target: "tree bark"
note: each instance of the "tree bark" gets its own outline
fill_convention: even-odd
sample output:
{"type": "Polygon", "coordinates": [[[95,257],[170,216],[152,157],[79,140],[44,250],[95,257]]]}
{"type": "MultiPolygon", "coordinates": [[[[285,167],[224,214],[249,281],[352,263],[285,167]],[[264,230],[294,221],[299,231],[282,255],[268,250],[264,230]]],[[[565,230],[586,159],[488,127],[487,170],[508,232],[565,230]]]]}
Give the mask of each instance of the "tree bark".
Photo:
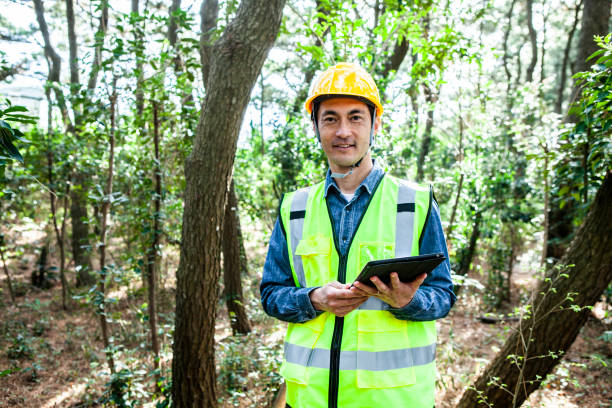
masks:
{"type": "Polygon", "coordinates": [[[612,173],[608,173],[586,217],[562,262],[562,268],[551,268],[545,280],[541,281],[529,306],[530,313],[523,317],[500,351],[472,386],[466,390],[456,408],[471,408],[479,406],[483,400],[488,404],[501,407],[519,407],[547,376],[576,339],[590,312],[589,307],[595,303],[612,280],[612,253],[609,249],[612,245],[612,223],[601,221],[612,219],[612,173]]]}
{"type": "Polygon", "coordinates": [[[429,85],[423,85],[424,93],[428,108],[424,132],[422,138],[421,145],[417,162],[417,168],[416,181],[421,182],[424,177],[424,172],[425,160],[429,153],[432,137],[432,131],[434,123],[434,113],[438,95],[439,89],[434,92],[429,85]]]}
{"type": "Polygon", "coordinates": [[[98,75],[102,64],[102,54],[105,36],[106,36],[108,25],[108,0],[101,0],[101,11],[99,21],[98,29],[95,35],[94,58],[88,81],[87,89],[91,91],[95,89],[96,87],[98,75]]]}
{"type": "Polygon", "coordinates": [[[218,0],[203,0],[200,11],[201,19],[200,51],[201,62],[202,66],[203,81],[206,88],[208,78],[208,74],[210,67],[210,62],[213,44],[212,43],[213,33],[216,28],[219,10],[218,0]]]}
{"type": "Polygon", "coordinates": [[[92,273],[92,266],[89,241],[89,232],[87,206],[87,194],[88,188],[85,174],[77,170],[73,175],[72,180],[72,187],[70,191],[70,213],[72,232],[71,242],[74,262],[77,272],[76,287],[92,286],[96,282],[96,278],[92,273]]]}
{"type": "Polygon", "coordinates": [[[184,71],[184,64],[181,57],[180,53],[176,49],[176,45],[178,38],[178,26],[176,12],[180,10],[181,0],[173,0],[169,8],[168,38],[170,46],[174,48],[176,53],[174,60],[174,70],[178,73],[184,71]]]}
{"type": "Polygon", "coordinates": [[[476,251],[476,245],[480,236],[480,228],[482,220],[482,209],[477,209],[475,214],[473,226],[472,231],[470,235],[469,244],[467,249],[465,253],[461,259],[459,267],[457,273],[459,275],[466,276],[470,269],[471,264],[473,258],[476,251]]]}
{"type": "Polygon", "coordinates": [[[139,0],[132,0],[131,7],[131,13],[138,17],[133,24],[133,33],[136,51],[135,52],[137,79],[135,94],[137,118],[137,123],[141,123],[140,126],[141,128],[140,133],[141,137],[144,133],[143,115],[144,109],[144,93],[143,89],[144,75],[143,67],[144,63],[143,58],[143,40],[144,30],[143,23],[140,17],[139,4],[139,0]]]}
{"type": "Polygon", "coordinates": [[[159,356],[159,341],[157,335],[156,302],[156,266],[158,263],[159,241],[161,228],[160,224],[162,195],[161,176],[160,137],[158,112],[159,108],[157,101],[153,101],[153,106],[154,144],[155,164],[154,169],[155,191],[153,221],[153,235],[151,245],[148,251],[147,258],[148,303],[149,325],[151,336],[151,343],[154,356],[154,367],[156,371],[156,383],[158,388],[161,378],[159,356]]]}
{"type": "MultiPolygon", "coordinates": [[[[586,60],[591,56],[598,48],[594,40],[594,35],[604,36],[609,33],[609,26],[612,4],[612,0],[584,0],[581,31],[577,51],[576,62],[574,68],[574,73],[586,71],[590,70],[590,66],[595,62],[586,60]]],[[[570,104],[576,99],[580,90],[574,83],[570,104]]],[[[576,123],[577,119],[571,116],[567,118],[569,122],[576,123]]]]}
{"type": "Polygon", "coordinates": [[[105,300],[106,262],[106,250],[107,220],[112,198],[114,163],[115,135],[115,119],[117,95],[116,88],[117,77],[114,77],[112,86],[113,92],[110,98],[110,121],[109,144],[109,164],[107,181],[105,186],[101,212],[100,245],[99,243],[100,261],[100,269],[101,273],[98,279],[98,290],[100,298],[97,313],[98,311],[100,321],[103,341],[106,352],[107,360],[111,374],[115,373],[115,365],[112,351],[110,351],[110,340],[105,300]]]}
{"type": "Polygon", "coordinates": [[[509,69],[508,59],[510,58],[508,43],[509,38],[512,27],[512,19],[514,7],[516,3],[516,0],[512,0],[509,10],[506,16],[507,20],[507,24],[506,29],[504,33],[503,50],[503,58],[502,58],[504,70],[506,74],[507,89],[506,92],[507,96],[510,93],[512,81],[512,75],[509,69]]]}
{"type": "Polygon", "coordinates": [[[557,97],[554,110],[556,114],[561,114],[566,80],[567,78],[567,72],[569,61],[569,56],[574,35],[578,25],[580,11],[584,0],[580,0],[576,5],[575,10],[575,14],[573,23],[572,27],[569,31],[563,57],[562,64],[560,71],[560,75],[559,86],[557,93],[557,97]]]}
{"type": "MultiPolygon", "coordinates": [[[[73,0],[66,0],[66,9],[67,23],[69,46],[69,56],[70,78],[70,83],[75,85],[80,83],[78,65],[78,48],[76,39],[75,22],[74,9],[73,0]]],[[[76,86],[71,86],[71,92],[73,99],[77,96],[78,90],[76,86]]]]}
{"type": "Polygon", "coordinates": [[[12,303],[15,304],[15,297],[11,278],[6,262],[4,255],[4,252],[2,247],[3,243],[1,238],[0,240],[0,258],[2,261],[3,265],[3,269],[5,273],[7,281],[7,285],[12,303]]]}
{"type": "Polygon", "coordinates": [[[531,48],[531,60],[526,72],[526,82],[532,82],[533,78],[533,73],[537,64],[538,56],[537,38],[537,34],[534,28],[533,23],[533,0],[527,0],[526,5],[527,23],[528,29],[531,48]]]}
{"type": "Polygon", "coordinates": [[[68,112],[64,95],[59,85],[61,68],[61,59],[51,44],[48,28],[44,14],[44,8],[42,0],[33,0],[38,23],[44,42],[44,52],[48,62],[49,68],[48,80],[53,88],[61,114],[64,125],[68,130],[72,129],[72,124],[68,112]]]}
{"type": "Polygon", "coordinates": [[[63,231],[60,232],[60,227],[58,226],[56,202],[57,196],[57,189],[54,184],[52,138],[52,108],[50,91],[48,88],[45,92],[48,104],[47,127],[48,138],[47,155],[47,173],[49,188],[49,195],[51,211],[51,215],[56,239],[60,253],[60,277],[62,288],[62,308],[67,311],[67,304],[66,302],[68,286],[65,274],[65,257],[64,238],[63,231]]]}
{"type": "MultiPolygon", "coordinates": [[[[460,176],[459,182],[455,199],[452,209],[450,219],[446,233],[446,235],[450,238],[454,225],[455,218],[462,190],[464,178],[464,173],[465,172],[461,171],[460,176]]],[[[461,170],[463,165],[464,153],[463,148],[464,128],[464,124],[462,110],[462,105],[460,101],[461,97],[461,90],[460,88],[458,102],[459,100],[459,114],[458,118],[459,136],[459,149],[458,160],[461,170]]],[[[450,251],[450,244],[451,240],[446,241],[450,251]]]]}
{"type": "Polygon", "coordinates": [[[186,188],[180,261],[177,273],[176,314],[174,337],[173,378],[173,401],[176,407],[217,407],[217,398],[214,353],[214,338],[216,307],[219,296],[220,261],[221,243],[226,200],[239,132],[251,91],[268,52],[277,37],[285,0],[243,0],[238,8],[236,16],[210,50],[206,94],[202,108],[192,150],[185,163],[186,188]]]}
{"type": "Polygon", "coordinates": [[[234,187],[234,181],[232,180],[229,193],[228,200],[225,210],[225,215],[223,241],[223,264],[224,290],[224,296],[232,329],[233,335],[250,333],[251,329],[244,305],[244,301],[241,278],[243,274],[248,274],[246,254],[244,250],[243,242],[238,211],[238,204],[234,187]]]}

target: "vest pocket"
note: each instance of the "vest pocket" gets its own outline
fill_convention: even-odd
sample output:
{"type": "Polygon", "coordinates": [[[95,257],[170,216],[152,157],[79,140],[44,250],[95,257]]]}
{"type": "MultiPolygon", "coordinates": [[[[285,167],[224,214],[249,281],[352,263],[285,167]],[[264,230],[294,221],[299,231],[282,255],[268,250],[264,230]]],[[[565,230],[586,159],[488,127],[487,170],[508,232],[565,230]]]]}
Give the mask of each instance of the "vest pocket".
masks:
{"type": "Polygon", "coordinates": [[[295,250],[295,254],[301,256],[303,266],[305,275],[308,279],[307,286],[313,286],[324,285],[330,280],[331,258],[331,237],[320,235],[312,235],[306,237],[299,242],[295,250]]]}
{"type": "Polygon", "coordinates": [[[386,388],[413,385],[416,381],[411,347],[407,329],[407,322],[397,319],[389,311],[359,310],[357,326],[357,388],[386,388]]]}
{"type": "Polygon", "coordinates": [[[373,260],[388,259],[394,257],[395,249],[395,245],[393,242],[375,241],[370,242],[369,241],[359,242],[358,265],[355,273],[359,274],[367,263],[373,260]]]}
{"type": "Polygon", "coordinates": [[[285,341],[284,359],[280,369],[280,374],[288,381],[303,385],[309,384],[309,374],[316,344],[323,331],[327,317],[330,313],[324,313],[313,319],[304,323],[290,323],[288,329],[285,341]]]}

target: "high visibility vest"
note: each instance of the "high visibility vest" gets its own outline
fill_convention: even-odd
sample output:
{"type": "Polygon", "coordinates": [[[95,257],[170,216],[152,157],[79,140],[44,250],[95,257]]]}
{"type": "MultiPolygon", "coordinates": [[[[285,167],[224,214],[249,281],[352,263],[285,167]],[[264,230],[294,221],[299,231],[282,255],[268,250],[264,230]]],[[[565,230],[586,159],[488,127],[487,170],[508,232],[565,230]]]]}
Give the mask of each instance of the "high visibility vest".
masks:
{"type": "MultiPolygon", "coordinates": [[[[400,320],[394,317],[387,304],[375,297],[371,297],[357,309],[340,318],[326,311],[306,323],[290,323],[285,337],[284,358],[280,372],[287,382],[287,403],[293,408],[309,407],[351,408],[376,407],[386,408],[399,407],[434,407],[436,329],[434,321],[421,322],[400,320]]],[[[420,237],[430,210],[432,198],[431,189],[385,175],[374,190],[345,256],[340,255],[335,239],[340,239],[333,229],[325,197],[325,182],[285,195],[281,205],[280,214],[286,233],[289,256],[294,282],[297,287],[317,287],[336,280],[342,283],[353,282],[364,265],[371,260],[418,255],[420,237]]]]}

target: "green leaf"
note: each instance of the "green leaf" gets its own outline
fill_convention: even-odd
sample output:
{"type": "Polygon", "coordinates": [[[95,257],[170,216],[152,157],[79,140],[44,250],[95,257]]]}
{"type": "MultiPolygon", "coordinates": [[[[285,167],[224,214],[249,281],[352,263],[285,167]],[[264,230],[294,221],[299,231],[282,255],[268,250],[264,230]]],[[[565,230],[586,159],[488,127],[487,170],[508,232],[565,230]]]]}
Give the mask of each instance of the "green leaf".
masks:
{"type": "Polygon", "coordinates": [[[586,61],[588,61],[596,57],[606,51],[603,49],[601,49],[596,51],[587,58],[586,61]]]}
{"type": "Polygon", "coordinates": [[[1,378],[19,370],[20,369],[11,368],[9,369],[7,369],[0,372],[0,378],[1,378]]]}
{"type": "Polygon", "coordinates": [[[17,105],[18,106],[12,106],[3,111],[4,116],[5,115],[12,112],[27,112],[28,110],[26,107],[17,105]]]}
{"type": "Polygon", "coordinates": [[[1,144],[4,151],[13,159],[18,161],[23,164],[23,158],[17,149],[13,144],[11,140],[7,138],[2,135],[0,138],[1,144]]]}

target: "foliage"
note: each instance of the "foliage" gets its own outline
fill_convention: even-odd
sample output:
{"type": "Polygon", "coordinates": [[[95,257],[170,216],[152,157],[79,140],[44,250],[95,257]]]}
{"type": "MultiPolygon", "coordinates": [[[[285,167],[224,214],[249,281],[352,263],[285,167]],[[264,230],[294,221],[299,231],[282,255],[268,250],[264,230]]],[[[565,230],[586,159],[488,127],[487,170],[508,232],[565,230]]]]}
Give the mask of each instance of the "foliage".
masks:
{"type": "Polygon", "coordinates": [[[572,198],[577,201],[588,202],[588,198],[594,195],[607,171],[612,168],[612,45],[611,41],[612,35],[608,34],[605,38],[597,37],[596,42],[601,49],[595,52],[589,59],[594,63],[591,71],[575,74],[576,84],[581,90],[580,98],[573,104],[569,111],[569,115],[575,115],[578,119],[574,126],[561,134],[561,149],[567,155],[576,158],[563,165],[563,172],[571,182],[559,191],[559,195],[566,195],[570,190],[575,192],[572,198]]]}
{"type": "MultiPolygon", "coordinates": [[[[16,141],[28,143],[22,131],[14,127],[9,123],[28,124],[32,124],[36,122],[36,118],[26,114],[28,108],[18,105],[12,105],[10,100],[6,99],[0,102],[0,171],[3,172],[4,166],[8,160],[16,160],[23,164],[23,158],[19,151],[14,145],[16,141]]],[[[0,178],[4,174],[0,173],[0,178]]]]}
{"type": "Polygon", "coordinates": [[[251,407],[268,406],[282,381],[278,372],[280,365],[280,344],[265,344],[263,333],[254,331],[246,335],[239,335],[228,339],[220,344],[220,366],[218,374],[218,381],[224,391],[224,406],[246,406],[251,407]]]}

